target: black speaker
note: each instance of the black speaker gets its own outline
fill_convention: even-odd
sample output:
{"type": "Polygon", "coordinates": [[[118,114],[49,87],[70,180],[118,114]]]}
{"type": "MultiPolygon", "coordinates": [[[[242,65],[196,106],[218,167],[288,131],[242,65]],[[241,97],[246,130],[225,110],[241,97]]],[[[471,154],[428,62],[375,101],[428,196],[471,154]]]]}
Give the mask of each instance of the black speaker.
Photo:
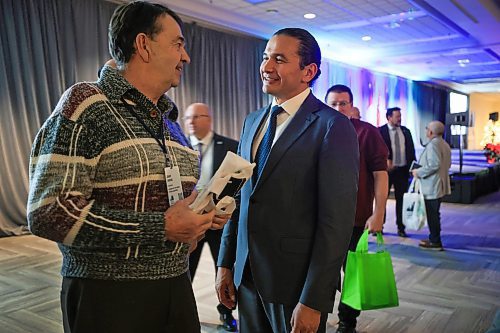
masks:
{"type": "Polygon", "coordinates": [[[489,113],[489,120],[496,121],[498,121],[498,118],[499,112],[492,112],[494,113],[489,113]]]}

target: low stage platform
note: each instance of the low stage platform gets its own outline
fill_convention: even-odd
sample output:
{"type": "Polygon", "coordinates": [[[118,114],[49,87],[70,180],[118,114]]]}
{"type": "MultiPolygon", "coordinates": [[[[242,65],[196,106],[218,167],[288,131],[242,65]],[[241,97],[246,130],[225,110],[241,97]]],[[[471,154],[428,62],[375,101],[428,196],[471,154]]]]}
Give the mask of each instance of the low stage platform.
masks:
{"type": "Polygon", "coordinates": [[[452,166],[450,170],[452,193],[442,199],[444,202],[457,203],[463,203],[468,204],[474,202],[475,199],[486,194],[497,191],[500,187],[500,163],[488,164],[482,151],[465,150],[463,154],[462,167],[460,170],[460,154],[458,149],[452,149],[452,166]]]}

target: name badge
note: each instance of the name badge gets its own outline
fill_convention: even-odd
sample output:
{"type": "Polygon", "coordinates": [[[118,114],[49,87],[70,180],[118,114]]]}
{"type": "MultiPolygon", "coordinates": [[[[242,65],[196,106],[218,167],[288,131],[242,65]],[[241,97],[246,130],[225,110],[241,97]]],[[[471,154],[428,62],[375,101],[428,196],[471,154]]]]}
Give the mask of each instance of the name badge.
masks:
{"type": "Polygon", "coordinates": [[[170,207],[178,201],[184,199],[181,181],[180,173],[178,165],[171,167],[167,167],[164,169],[167,189],[168,193],[168,196],[170,207]]]}

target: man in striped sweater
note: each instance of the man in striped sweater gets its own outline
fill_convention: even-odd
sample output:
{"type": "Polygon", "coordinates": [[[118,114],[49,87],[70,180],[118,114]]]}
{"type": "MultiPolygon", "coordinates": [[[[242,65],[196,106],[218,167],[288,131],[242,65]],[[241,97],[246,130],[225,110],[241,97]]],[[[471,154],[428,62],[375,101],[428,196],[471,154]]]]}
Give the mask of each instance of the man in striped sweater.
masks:
{"type": "Polygon", "coordinates": [[[61,304],[65,332],[200,332],[200,326],[188,272],[188,249],[210,228],[222,228],[228,217],[216,217],[213,212],[202,215],[194,214],[188,206],[195,198],[194,188],[199,176],[198,155],[190,146],[176,121],[178,114],[177,108],[164,93],[179,84],[183,66],[191,61],[184,47],[184,38],[181,30],[182,22],[176,14],[164,6],[145,2],[132,2],[118,7],[111,20],[109,28],[109,48],[117,68],[105,66],[98,81],[94,83],[78,83],[67,90],[36,136],[31,153],[28,222],[33,234],[57,242],[63,255],[61,304]]]}

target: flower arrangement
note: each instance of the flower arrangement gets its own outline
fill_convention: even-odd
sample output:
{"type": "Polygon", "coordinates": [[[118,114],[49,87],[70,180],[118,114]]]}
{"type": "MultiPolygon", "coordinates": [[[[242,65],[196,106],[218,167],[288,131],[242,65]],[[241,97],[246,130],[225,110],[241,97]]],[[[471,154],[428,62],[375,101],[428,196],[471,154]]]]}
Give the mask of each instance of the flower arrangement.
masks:
{"type": "Polygon", "coordinates": [[[489,163],[493,163],[500,162],[500,144],[496,144],[488,143],[485,147],[483,151],[484,151],[484,155],[486,156],[488,164],[489,163]]]}
{"type": "Polygon", "coordinates": [[[483,139],[481,143],[484,147],[483,152],[487,159],[488,163],[493,163],[500,162],[500,122],[498,121],[495,122],[491,120],[489,120],[484,129],[483,139]]]}

